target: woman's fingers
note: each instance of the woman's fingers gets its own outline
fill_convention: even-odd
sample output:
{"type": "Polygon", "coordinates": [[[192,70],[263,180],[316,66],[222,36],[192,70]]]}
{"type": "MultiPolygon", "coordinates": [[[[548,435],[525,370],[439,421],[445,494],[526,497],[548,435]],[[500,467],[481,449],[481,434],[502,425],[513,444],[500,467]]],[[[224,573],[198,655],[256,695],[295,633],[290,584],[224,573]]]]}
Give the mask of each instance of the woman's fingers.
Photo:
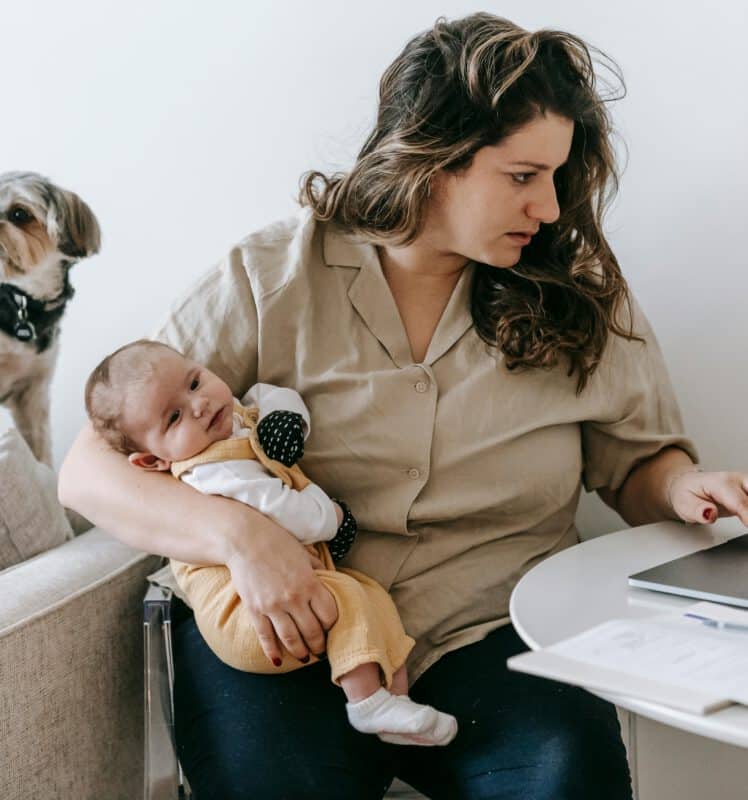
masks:
{"type": "Polygon", "coordinates": [[[328,631],[335,623],[338,617],[338,611],[336,602],[333,596],[327,588],[319,581],[312,593],[309,604],[312,612],[320,624],[324,631],[328,631]]]}
{"type": "Polygon", "coordinates": [[[290,653],[296,658],[302,661],[309,659],[310,652],[295,621],[288,612],[277,612],[269,616],[271,622],[280,641],[285,648],[290,653]]]}
{"type": "Polygon", "coordinates": [[[307,603],[306,607],[291,611],[292,617],[301,636],[309,651],[318,656],[324,654],[326,647],[326,640],[325,633],[318,619],[312,611],[310,606],[307,603]]]}
{"type": "Polygon", "coordinates": [[[275,666],[281,666],[284,649],[298,659],[302,661],[312,653],[316,655],[324,654],[326,647],[326,632],[337,619],[337,606],[331,594],[320,583],[320,590],[314,593],[312,603],[305,604],[300,600],[284,609],[279,608],[272,612],[250,614],[263,652],[275,666]]]}
{"type": "Polygon", "coordinates": [[[268,617],[264,615],[256,616],[252,615],[252,623],[254,627],[263,651],[270,662],[277,666],[281,666],[283,652],[275,632],[273,625],[268,617]]]}
{"type": "Polygon", "coordinates": [[[748,525],[748,495],[743,486],[743,475],[734,476],[727,472],[724,478],[709,488],[709,496],[717,507],[720,516],[731,515],[737,516],[744,525],[748,525]],[[728,514],[721,513],[723,508],[728,514]]]}
{"type": "Polygon", "coordinates": [[[689,476],[691,483],[687,491],[681,491],[677,499],[676,511],[682,520],[688,523],[712,524],[719,517],[719,510],[716,503],[700,481],[702,473],[696,473],[692,478],[689,476]]]}
{"type": "Polygon", "coordinates": [[[280,640],[292,654],[301,660],[311,652],[316,655],[324,654],[326,647],[326,632],[334,623],[339,615],[334,597],[315,576],[313,583],[308,589],[290,598],[284,608],[285,614],[271,615],[271,619],[280,640]],[[281,629],[276,624],[276,620],[282,625],[281,629]]]}
{"type": "Polygon", "coordinates": [[[325,652],[326,644],[325,633],[317,617],[308,605],[305,609],[299,608],[295,610],[284,611],[280,610],[273,613],[251,615],[254,627],[263,651],[268,659],[276,666],[280,666],[285,652],[290,653],[299,660],[308,659],[310,653],[320,655],[325,652]]]}
{"type": "Polygon", "coordinates": [[[325,631],[330,628],[337,618],[337,607],[333,597],[320,581],[314,569],[323,569],[322,562],[288,533],[272,522],[266,521],[252,530],[253,536],[241,539],[243,546],[232,553],[226,563],[231,575],[233,585],[242,603],[246,607],[264,653],[277,666],[287,653],[302,661],[311,654],[325,652],[325,631]]]}
{"type": "Polygon", "coordinates": [[[737,515],[743,524],[748,525],[748,481],[745,474],[724,472],[693,472],[685,473],[677,478],[672,487],[673,506],[680,518],[687,522],[704,523],[713,523],[719,517],[737,515]]]}

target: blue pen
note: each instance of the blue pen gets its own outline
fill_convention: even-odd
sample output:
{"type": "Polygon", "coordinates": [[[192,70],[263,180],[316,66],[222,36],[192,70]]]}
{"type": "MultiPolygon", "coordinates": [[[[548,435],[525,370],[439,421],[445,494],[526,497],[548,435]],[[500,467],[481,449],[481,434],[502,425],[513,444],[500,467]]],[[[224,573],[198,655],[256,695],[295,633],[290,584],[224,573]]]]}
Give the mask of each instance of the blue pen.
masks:
{"type": "Polygon", "coordinates": [[[687,613],[683,616],[699,620],[706,626],[718,629],[730,630],[748,633],[748,624],[743,624],[723,621],[691,613],[687,613]]]}

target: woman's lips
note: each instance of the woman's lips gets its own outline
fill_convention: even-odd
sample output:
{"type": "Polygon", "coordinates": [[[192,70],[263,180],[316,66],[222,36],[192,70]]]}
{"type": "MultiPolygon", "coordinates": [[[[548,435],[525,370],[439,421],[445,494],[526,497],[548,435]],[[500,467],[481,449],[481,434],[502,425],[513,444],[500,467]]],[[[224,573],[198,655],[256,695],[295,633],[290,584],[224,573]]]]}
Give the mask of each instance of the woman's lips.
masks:
{"type": "Polygon", "coordinates": [[[510,233],[506,235],[517,245],[524,246],[530,243],[532,236],[528,234],[514,233],[510,233]]]}

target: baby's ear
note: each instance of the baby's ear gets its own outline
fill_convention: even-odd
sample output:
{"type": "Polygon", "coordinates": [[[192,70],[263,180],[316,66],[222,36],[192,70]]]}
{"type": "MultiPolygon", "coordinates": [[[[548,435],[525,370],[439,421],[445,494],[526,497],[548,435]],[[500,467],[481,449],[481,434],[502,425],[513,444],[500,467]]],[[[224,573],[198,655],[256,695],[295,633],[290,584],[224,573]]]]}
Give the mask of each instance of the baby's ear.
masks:
{"type": "Polygon", "coordinates": [[[153,471],[168,471],[171,466],[171,462],[167,460],[158,457],[151,453],[139,452],[129,454],[128,459],[131,465],[144,470],[153,471]]]}

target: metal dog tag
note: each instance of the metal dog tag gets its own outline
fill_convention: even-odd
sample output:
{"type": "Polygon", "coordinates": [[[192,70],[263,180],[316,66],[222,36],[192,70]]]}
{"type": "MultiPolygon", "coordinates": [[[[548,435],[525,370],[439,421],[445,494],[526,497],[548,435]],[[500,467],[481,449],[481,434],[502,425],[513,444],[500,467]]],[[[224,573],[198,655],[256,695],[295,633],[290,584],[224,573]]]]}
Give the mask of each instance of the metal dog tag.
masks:
{"type": "Polygon", "coordinates": [[[33,324],[27,321],[20,321],[15,323],[13,331],[15,336],[21,341],[27,342],[33,340],[35,337],[35,330],[33,324]]]}
{"type": "Polygon", "coordinates": [[[27,342],[33,340],[36,336],[36,332],[33,324],[28,320],[27,301],[26,296],[14,293],[14,299],[17,305],[17,320],[14,324],[13,334],[21,341],[27,342]]]}

